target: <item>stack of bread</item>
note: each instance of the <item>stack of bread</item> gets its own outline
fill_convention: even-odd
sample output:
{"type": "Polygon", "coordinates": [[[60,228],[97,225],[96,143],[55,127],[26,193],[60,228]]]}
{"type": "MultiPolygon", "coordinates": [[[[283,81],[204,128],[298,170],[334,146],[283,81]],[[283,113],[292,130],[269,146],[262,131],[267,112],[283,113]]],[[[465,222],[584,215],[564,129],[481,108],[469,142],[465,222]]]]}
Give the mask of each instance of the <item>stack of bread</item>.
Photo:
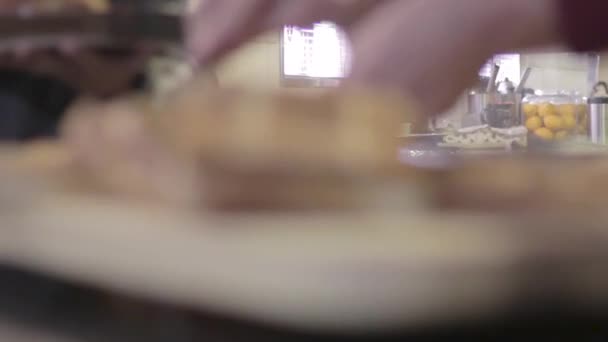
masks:
{"type": "Polygon", "coordinates": [[[312,98],[290,94],[262,94],[248,91],[202,88],[194,85],[161,103],[129,98],[108,103],[81,102],[73,107],[63,126],[60,140],[30,144],[18,152],[1,155],[20,171],[59,180],[62,188],[96,194],[103,193],[125,198],[191,207],[227,210],[258,209],[357,209],[384,206],[411,207],[413,202],[433,203],[446,209],[539,213],[558,208],[580,212],[601,210],[603,206],[603,185],[608,177],[608,165],[602,157],[569,157],[507,156],[470,160],[440,171],[426,171],[398,165],[399,131],[409,106],[398,98],[345,89],[312,98]]]}
{"type": "Polygon", "coordinates": [[[497,157],[468,161],[457,167],[440,172],[435,179],[435,192],[440,206],[449,209],[497,212],[512,214],[545,215],[556,217],[583,215],[587,217],[591,212],[595,218],[604,213],[606,195],[605,190],[608,186],[608,160],[600,155],[596,156],[522,155],[523,156],[497,157]]]}
{"type": "Polygon", "coordinates": [[[407,176],[397,160],[400,127],[408,108],[400,99],[373,95],[365,91],[341,90],[313,98],[289,94],[272,95],[236,90],[201,89],[195,85],[158,105],[130,99],[108,103],[82,102],[74,106],[63,126],[61,140],[53,143],[38,143],[25,150],[18,163],[25,168],[50,171],[55,175],[63,175],[64,183],[75,189],[106,192],[124,197],[216,209],[357,209],[387,204],[398,205],[387,193],[407,195],[407,176]]]}
{"type": "Polygon", "coordinates": [[[221,90],[193,84],[178,93],[159,102],[140,98],[127,98],[107,103],[84,100],[73,106],[63,125],[60,140],[33,143],[15,153],[0,153],[0,166],[10,164],[22,173],[34,173],[36,177],[47,176],[65,189],[189,207],[228,210],[241,209],[275,209],[290,210],[357,209],[381,206],[411,207],[412,202],[434,203],[443,208],[463,210],[490,210],[540,213],[559,208],[580,212],[602,211],[605,196],[603,186],[608,178],[608,163],[601,157],[566,157],[508,156],[469,160],[441,171],[426,171],[399,165],[398,157],[400,129],[408,114],[415,113],[403,98],[352,89],[342,89],[313,97],[289,93],[267,94],[241,90],[221,90]]]}

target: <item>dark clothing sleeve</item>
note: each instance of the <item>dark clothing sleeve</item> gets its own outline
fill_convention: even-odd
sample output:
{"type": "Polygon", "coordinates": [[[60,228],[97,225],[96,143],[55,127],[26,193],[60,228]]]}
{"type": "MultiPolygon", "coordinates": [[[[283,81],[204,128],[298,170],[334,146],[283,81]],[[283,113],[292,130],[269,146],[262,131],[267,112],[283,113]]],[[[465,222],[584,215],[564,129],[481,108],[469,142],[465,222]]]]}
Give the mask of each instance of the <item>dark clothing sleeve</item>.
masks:
{"type": "Polygon", "coordinates": [[[55,136],[64,111],[77,96],[77,91],[64,83],[47,77],[36,76],[23,72],[5,70],[0,72],[0,141],[25,141],[39,138],[55,136]]]}
{"type": "Polygon", "coordinates": [[[561,13],[561,23],[566,41],[572,48],[582,51],[594,51],[603,49],[608,47],[608,22],[605,20],[608,15],[608,0],[558,0],[561,13]]]}
{"type": "MultiPolygon", "coordinates": [[[[64,114],[66,110],[79,95],[78,91],[59,80],[25,72],[6,70],[0,70],[0,142],[24,142],[41,138],[55,137],[64,114]]],[[[144,89],[147,85],[147,78],[143,73],[134,78],[131,88],[135,90],[144,89]]]]}

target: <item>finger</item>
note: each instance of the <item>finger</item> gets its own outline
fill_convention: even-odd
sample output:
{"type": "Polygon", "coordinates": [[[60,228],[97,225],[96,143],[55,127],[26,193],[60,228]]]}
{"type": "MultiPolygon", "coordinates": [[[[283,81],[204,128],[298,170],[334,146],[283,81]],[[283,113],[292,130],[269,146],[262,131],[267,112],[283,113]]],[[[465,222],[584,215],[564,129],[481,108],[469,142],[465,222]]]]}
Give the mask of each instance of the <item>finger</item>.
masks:
{"type": "Polygon", "coordinates": [[[390,1],[362,21],[352,32],[353,45],[355,57],[350,82],[371,86],[396,88],[415,98],[426,115],[437,115],[452,104],[471,81],[475,78],[476,72],[486,59],[491,55],[491,51],[471,53],[480,45],[469,23],[464,20],[468,14],[467,9],[460,8],[461,2],[435,0],[390,1]],[[454,27],[459,27],[458,35],[453,33],[454,27]],[[450,61],[446,63],[445,56],[450,56],[450,61]]]}
{"type": "Polygon", "coordinates": [[[245,2],[241,0],[208,0],[201,5],[190,18],[188,26],[190,50],[201,65],[216,60],[248,39],[262,32],[273,29],[277,29],[284,25],[308,25],[321,20],[330,20],[347,25],[356,21],[368,11],[381,4],[387,0],[253,0],[245,2]]]}
{"type": "Polygon", "coordinates": [[[336,1],[322,0],[283,0],[278,4],[274,10],[270,12],[265,23],[265,28],[270,29],[279,28],[284,25],[291,25],[302,26],[309,25],[321,20],[332,20],[339,12],[338,6],[336,1]]]}
{"type": "Polygon", "coordinates": [[[188,44],[189,50],[200,64],[207,64],[248,39],[260,33],[265,16],[265,11],[271,9],[276,4],[277,0],[207,0],[187,19],[188,44]]]}
{"type": "Polygon", "coordinates": [[[347,26],[364,16],[375,7],[383,3],[385,0],[284,0],[279,3],[276,9],[270,13],[267,24],[267,29],[272,29],[279,28],[284,25],[295,25],[299,26],[312,24],[316,22],[325,20],[332,21],[340,25],[347,26]]]}

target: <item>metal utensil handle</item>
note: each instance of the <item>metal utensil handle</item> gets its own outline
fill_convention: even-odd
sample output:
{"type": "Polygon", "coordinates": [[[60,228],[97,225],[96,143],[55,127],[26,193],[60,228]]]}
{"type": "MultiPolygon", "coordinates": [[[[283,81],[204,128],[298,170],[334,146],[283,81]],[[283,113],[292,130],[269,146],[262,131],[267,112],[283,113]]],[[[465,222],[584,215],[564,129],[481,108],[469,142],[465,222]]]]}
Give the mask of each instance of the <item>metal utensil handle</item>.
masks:
{"type": "Polygon", "coordinates": [[[486,91],[487,93],[491,93],[495,92],[496,88],[496,82],[498,78],[498,75],[500,71],[500,66],[496,64],[493,64],[492,67],[491,75],[486,91]]]}
{"type": "Polygon", "coordinates": [[[527,67],[524,72],[520,81],[520,83],[517,88],[516,91],[518,94],[523,92],[527,84],[527,82],[531,74],[532,70],[532,68],[531,67],[527,67]]]}

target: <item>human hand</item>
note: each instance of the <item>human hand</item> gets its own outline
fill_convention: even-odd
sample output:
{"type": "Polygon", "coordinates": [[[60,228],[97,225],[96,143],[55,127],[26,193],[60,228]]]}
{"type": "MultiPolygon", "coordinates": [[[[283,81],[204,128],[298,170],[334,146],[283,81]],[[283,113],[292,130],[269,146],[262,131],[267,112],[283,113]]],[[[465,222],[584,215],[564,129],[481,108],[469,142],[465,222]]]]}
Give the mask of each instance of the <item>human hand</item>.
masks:
{"type": "Polygon", "coordinates": [[[476,73],[485,60],[495,53],[552,43],[557,39],[557,11],[553,0],[496,0],[396,0],[392,1],[324,0],[207,0],[192,14],[189,26],[189,46],[197,60],[204,64],[213,62],[237,46],[261,32],[287,24],[306,25],[321,20],[330,20],[347,25],[354,50],[354,64],[349,83],[399,89],[415,98],[423,112],[430,115],[438,113],[447,108],[476,77],[476,73]]]}
{"type": "Polygon", "coordinates": [[[330,20],[346,26],[354,22],[367,11],[386,2],[385,0],[250,0],[246,1],[238,0],[200,0],[189,13],[188,30],[188,46],[190,51],[199,63],[206,64],[215,60],[246,41],[265,31],[275,29],[287,24],[296,25],[307,25],[322,20],[330,20]]]}

